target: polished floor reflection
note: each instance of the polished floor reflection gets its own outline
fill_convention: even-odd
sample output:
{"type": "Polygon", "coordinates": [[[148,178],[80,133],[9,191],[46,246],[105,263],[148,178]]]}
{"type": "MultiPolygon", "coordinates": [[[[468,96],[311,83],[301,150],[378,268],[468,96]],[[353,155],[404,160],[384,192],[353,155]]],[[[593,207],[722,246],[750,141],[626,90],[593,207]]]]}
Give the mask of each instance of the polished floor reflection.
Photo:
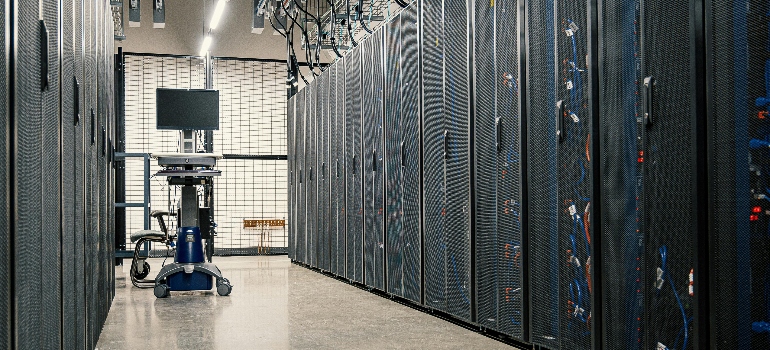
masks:
{"type": "MultiPolygon", "coordinates": [[[[116,296],[97,346],[98,349],[387,349],[512,349],[511,347],[458,326],[293,264],[284,256],[267,257],[219,257],[214,261],[234,286],[231,296],[221,297],[212,292],[173,293],[170,298],[156,300],[151,289],[140,289],[133,287],[127,278],[128,266],[116,271],[116,296]]],[[[150,259],[152,274],[160,270],[163,259],[150,259]]]]}

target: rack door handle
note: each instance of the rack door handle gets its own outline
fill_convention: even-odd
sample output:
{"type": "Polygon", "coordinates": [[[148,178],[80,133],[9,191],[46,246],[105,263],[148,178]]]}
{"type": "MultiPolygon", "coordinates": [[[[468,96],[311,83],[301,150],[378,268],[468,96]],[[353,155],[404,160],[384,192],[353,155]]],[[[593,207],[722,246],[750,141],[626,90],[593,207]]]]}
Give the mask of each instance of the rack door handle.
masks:
{"type": "Polygon", "coordinates": [[[556,133],[559,141],[563,141],[563,121],[565,112],[564,103],[563,99],[556,102],[556,133]]]}
{"type": "Polygon", "coordinates": [[[324,181],[325,179],[325,175],[326,171],[325,166],[325,162],[322,162],[321,169],[321,180],[324,181]]]}
{"type": "Polygon", "coordinates": [[[449,142],[448,138],[449,134],[448,135],[448,130],[445,130],[443,134],[443,138],[444,144],[443,143],[444,151],[444,159],[448,159],[449,157],[449,142]]]}
{"type": "Polygon", "coordinates": [[[335,177],[338,178],[339,178],[340,174],[339,169],[339,162],[338,158],[335,162],[335,177]]]}
{"type": "Polygon", "coordinates": [[[304,183],[303,182],[303,173],[301,169],[298,172],[298,179],[300,184],[304,183]]]}
{"type": "Polygon", "coordinates": [[[377,172],[377,160],[376,149],[372,151],[372,170],[373,172],[377,172]]]}
{"type": "Polygon", "coordinates": [[[352,174],[356,175],[356,155],[353,155],[352,160],[351,166],[352,174]]]}
{"type": "Polygon", "coordinates": [[[313,181],[313,169],[314,168],[310,167],[309,172],[309,181],[313,181]]]}
{"type": "Polygon", "coordinates": [[[653,103],[654,87],[656,83],[654,76],[649,76],[644,78],[643,83],[643,113],[644,123],[646,126],[650,126],[654,123],[653,108],[653,103]]]}
{"type": "Polygon", "coordinates": [[[401,165],[401,167],[405,167],[406,165],[406,158],[405,141],[402,141],[400,147],[401,165]]]}
{"type": "Polygon", "coordinates": [[[77,77],[73,77],[73,82],[74,114],[74,125],[78,125],[80,121],[80,85],[78,81],[77,77]]]}
{"type": "Polygon", "coordinates": [[[502,149],[502,118],[498,117],[495,122],[496,145],[496,149],[499,153],[502,149]]]}

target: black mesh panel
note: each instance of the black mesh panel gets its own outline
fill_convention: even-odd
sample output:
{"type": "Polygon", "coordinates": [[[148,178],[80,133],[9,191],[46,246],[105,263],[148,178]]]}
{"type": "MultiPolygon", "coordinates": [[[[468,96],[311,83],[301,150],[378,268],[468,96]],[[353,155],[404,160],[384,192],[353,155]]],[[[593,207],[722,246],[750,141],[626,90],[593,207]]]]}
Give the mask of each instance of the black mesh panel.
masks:
{"type": "MultiPolygon", "coordinates": [[[[0,137],[0,190],[0,243],[0,265],[9,267],[12,262],[9,230],[8,194],[11,189],[9,185],[8,160],[7,146],[8,138],[7,132],[1,132],[0,137]]],[[[0,107],[0,130],[8,130],[9,121],[8,110],[8,94],[9,90],[7,78],[8,68],[7,63],[4,58],[0,63],[0,107]]],[[[9,290],[12,277],[9,273],[9,269],[1,269],[0,274],[0,314],[7,316],[11,309],[11,303],[9,290]]],[[[4,347],[10,347],[10,341],[11,319],[4,316],[0,321],[0,344],[4,347]]],[[[0,57],[6,57],[6,26],[5,15],[0,15],[0,57]]],[[[0,13],[7,13],[6,2],[1,2],[0,7],[0,13]]]]}
{"type": "Polygon", "coordinates": [[[421,215],[421,195],[420,191],[421,171],[420,146],[420,94],[419,77],[420,73],[419,58],[418,25],[417,3],[415,2],[401,12],[400,74],[401,88],[401,136],[404,143],[404,152],[405,164],[402,168],[401,222],[403,235],[401,253],[403,296],[416,302],[420,301],[422,285],[420,274],[421,266],[421,233],[420,229],[421,215]]]}
{"type": "Polygon", "coordinates": [[[695,299],[688,293],[689,275],[695,262],[694,237],[702,232],[696,232],[694,200],[696,196],[694,192],[696,171],[693,157],[695,144],[694,133],[692,126],[695,115],[695,102],[689,97],[692,86],[691,78],[695,73],[691,63],[690,25],[690,7],[687,2],[665,3],[649,2],[644,7],[641,31],[645,50],[642,54],[642,72],[644,76],[653,76],[656,80],[653,96],[653,106],[654,124],[644,130],[644,164],[643,179],[644,187],[641,207],[646,235],[642,290],[652,291],[644,295],[647,307],[645,318],[648,326],[645,332],[647,349],[659,343],[670,348],[693,349],[695,322],[692,318],[695,299]],[[657,284],[658,268],[662,270],[663,284],[657,284]]]}
{"type": "Polygon", "coordinates": [[[403,175],[401,145],[404,140],[403,136],[402,125],[400,59],[401,42],[400,38],[401,18],[398,14],[386,26],[385,89],[385,132],[388,136],[386,140],[386,172],[387,194],[386,203],[387,233],[386,237],[387,247],[387,268],[388,292],[398,296],[404,297],[404,268],[403,257],[405,240],[402,220],[403,216],[403,175]]]}
{"type": "Polygon", "coordinates": [[[363,46],[359,45],[346,57],[346,91],[350,91],[346,107],[346,140],[346,153],[347,165],[345,169],[346,177],[346,194],[347,272],[348,279],[358,282],[363,282],[363,196],[362,163],[361,110],[362,106],[361,93],[362,78],[361,73],[361,59],[363,46]]]}
{"type": "Polygon", "coordinates": [[[347,96],[345,88],[346,74],[346,62],[344,58],[337,61],[335,66],[336,72],[336,120],[334,125],[336,136],[336,140],[334,140],[335,148],[332,159],[335,164],[335,173],[334,177],[335,189],[332,193],[336,201],[337,249],[337,272],[339,276],[347,277],[346,260],[346,243],[345,210],[345,196],[346,192],[345,181],[346,168],[345,145],[345,133],[347,96]]]}
{"type": "Polygon", "coordinates": [[[307,254],[306,263],[312,266],[317,266],[317,200],[316,200],[318,172],[316,163],[316,154],[317,126],[316,119],[317,115],[316,110],[318,100],[317,95],[316,86],[312,84],[304,88],[307,92],[306,132],[305,137],[307,151],[305,157],[307,176],[307,209],[306,224],[307,254]]]}
{"type": "Polygon", "coordinates": [[[297,197],[297,241],[295,254],[298,261],[307,263],[306,227],[307,223],[307,187],[308,181],[305,157],[306,149],[306,142],[305,133],[307,116],[306,115],[306,104],[307,88],[298,92],[297,97],[296,122],[297,126],[296,131],[296,137],[295,141],[297,157],[296,165],[298,182],[297,185],[298,192],[297,197]]]}
{"type": "Polygon", "coordinates": [[[641,134],[641,125],[638,120],[641,97],[639,86],[641,79],[641,67],[636,64],[640,56],[638,43],[639,23],[639,12],[636,0],[619,0],[604,2],[602,23],[603,39],[601,55],[604,63],[602,69],[600,117],[601,121],[601,167],[604,180],[601,199],[603,204],[602,239],[604,249],[602,250],[603,268],[605,278],[603,316],[612,322],[607,323],[605,341],[606,348],[645,349],[642,336],[645,328],[641,320],[644,311],[643,304],[639,302],[642,295],[641,270],[643,263],[643,227],[639,215],[637,198],[641,195],[641,163],[637,152],[642,151],[638,138],[641,134]]]}
{"type": "Polygon", "coordinates": [[[471,210],[470,195],[469,112],[468,67],[468,21],[467,6],[465,0],[453,0],[444,2],[444,32],[446,44],[445,48],[444,115],[447,134],[447,155],[445,159],[446,203],[446,230],[447,296],[447,311],[461,319],[470,320],[471,285],[470,278],[471,257],[470,246],[470,214],[471,210]]]}
{"type": "Polygon", "coordinates": [[[707,39],[713,50],[708,66],[712,72],[710,103],[712,159],[710,191],[712,205],[711,260],[712,277],[711,282],[712,342],[715,348],[756,349],[770,348],[770,261],[767,256],[770,244],[767,234],[769,208],[767,198],[769,166],[766,143],[770,134],[767,122],[770,104],[770,53],[768,49],[770,21],[768,2],[755,0],[731,1],[712,0],[710,4],[712,9],[710,23],[713,29],[707,39]],[[746,159],[749,166],[746,172],[746,159]]]}
{"type": "MultiPolygon", "coordinates": [[[[56,257],[61,256],[60,227],[60,219],[61,209],[60,196],[59,111],[60,94],[59,89],[59,32],[58,27],[59,7],[57,2],[43,2],[43,15],[49,35],[48,48],[49,80],[47,89],[42,92],[42,157],[42,191],[45,199],[42,203],[42,227],[40,247],[42,255],[40,263],[44,266],[39,272],[38,278],[42,280],[41,289],[41,328],[47,330],[42,333],[41,348],[61,348],[61,336],[60,332],[61,318],[60,261],[56,257]]],[[[35,118],[33,114],[26,114],[25,118],[35,118]]],[[[26,95],[20,94],[19,98],[26,99],[26,95]]],[[[20,192],[21,196],[26,196],[25,192],[20,192]]],[[[26,79],[33,79],[29,75],[26,79]]]]}
{"type": "Polygon", "coordinates": [[[385,290],[384,237],[383,178],[384,174],[383,137],[383,103],[384,87],[382,45],[383,32],[380,28],[363,43],[364,48],[363,52],[365,59],[362,60],[362,81],[364,141],[363,145],[364,213],[365,223],[364,230],[365,244],[364,251],[366,276],[364,281],[367,285],[381,290],[385,290]]]}
{"type": "Polygon", "coordinates": [[[288,199],[289,230],[288,239],[288,257],[295,260],[296,230],[296,212],[295,183],[296,179],[294,173],[294,164],[296,161],[296,156],[294,148],[294,139],[295,127],[294,123],[295,115],[295,109],[297,97],[296,94],[289,98],[287,104],[287,151],[288,167],[287,172],[288,187],[287,185],[288,199]]]}
{"type": "Polygon", "coordinates": [[[522,260],[521,240],[520,151],[518,104],[518,56],[516,51],[517,43],[517,10],[516,1],[492,2],[476,1],[475,52],[475,103],[476,209],[476,230],[478,323],[521,339],[523,318],[522,309],[522,286],[521,274],[522,260]]]}
{"type": "Polygon", "coordinates": [[[42,118],[36,117],[42,115],[41,101],[40,54],[38,12],[38,1],[18,1],[16,29],[18,37],[16,57],[16,73],[15,92],[18,97],[15,102],[16,151],[14,162],[16,185],[16,198],[15,215],[15,236],[20,239],[15,239],[15,281],[24,283],[14,283],[15,291],[16,313],[13,318],[16,323],[16,344],[17,348],[32,349],[43,348],[41,326],[41,315],[43,304],[42,280],[40,275],[43,259],[41,248],[42,218],[42,190],[41,186],[42,152],[42,118]]]}
{"type": "Polygon", "coordinates": [[[558,145],[558,256],[560,260],[568,260],[567,264],[560,264],[559,277],[559,288],[560,298],[556,314],[564,315],[560,323],[562,348],[575,349],[589,349],[591,345],[590,329],[591,299],[590,201],[592,193],[590,185],[591,179],[589,150],[591,121],[588,107],[589,87],[589,73],[586,60],[588,42],[587,1],[559,1],[556,16],[557,62],[557,100],[563,101],[562,126],[562,137],[558,145]]]}
{"type": "Polygon", "coordinates": [[[338,216],[339,218],[338,203],[336,193],[339,192],[336,173],[337,167],[336,157],[337,145],[337,119],[338,113],[336,109],[337,103],[337,63],[327,69],[329,72],[329,100],[328,135],[327,177],[329,184],[329,220],[328,227],[330,248],[329,261],[329,271],[337,275],[342,274],[338,269],[339,231],[338,228],[338,216]]]}
{"type": "Polygon", "coordinates": [[[314,83],[319,97],[318,112],[317,118],[318,126],[317,136],[318,152],[316,161],[318,172],[318,235],[318,267],[327,271],[329,270],[329,219],[328,215],[329,201],[328,156],[329,120],[329,68],[323,72],[323,74],[314,83]]]}
{"type": "Polygon", "coordinates": [[[558,251],[557,219],[560,214],[557,203],[556,120],[556,91],[555,82],[556,76],[554,36],[556,32],[553,0],[540,2],[530,2],[527,6],[527,15],[529,36],[528,69],[528,146],[528,179],[530,254],[530,272],[532,335],[531,341],[535,344],[555,349],[559,343],[559,315],[565,314],[566,306],[559,302],[559,285],[558,272],[564,258],[558,251]],[[535,33],[548,33],[542,35],[535,33]]]}
{"type": "Polygon", "coordinates": [[[475,4],[474,49],[475,75],[475,131],[476,215],[476,229],[477,309],[477,318],[480,325],[493,329],[498,329],[499,291],[501,282],[498,278],[497,262],[499,258],[497,220],[497,161],[496,131],[497,117],[496,91],[498,88],[495,73],[495,3],[483,0],[476,0],[475,4]]]}
{"type": "Polygon", "coordinates": [[[423,87],[423,148],[424,222],[424,264],[425,278],[424,285],[426,306],[446,311],[446,245],[444,232],[446,210],[445,206],[444,169],[444,106],[443,85],[444,63],[443,54],[445,42],[443,26],[441,20],[443,12],[441,1],[428,0],[421,2],[422,36],[421,41],[423,57],[422,61],[423,87]]]}

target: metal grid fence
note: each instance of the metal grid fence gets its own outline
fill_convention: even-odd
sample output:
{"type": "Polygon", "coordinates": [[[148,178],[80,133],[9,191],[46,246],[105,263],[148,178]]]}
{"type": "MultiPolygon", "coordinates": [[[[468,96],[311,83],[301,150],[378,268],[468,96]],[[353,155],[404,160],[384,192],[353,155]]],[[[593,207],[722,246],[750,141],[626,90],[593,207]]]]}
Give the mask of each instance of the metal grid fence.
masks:
{"type": "MultiPolygon", "coordinates": [[[[287,220],[286,106],[285,71],[280,62],[225,58],[214,58],[212,62],[213,88],[220,91],[220,129],[214,132],[214,152],[228,155],[217,163],[217,169],[222,170],[222,176],[215,179],[215,220],[218,224],[215,255],[286,253],[289,221],[284,227],[245,227],[244,220],[287,220]]],[[[205,62],[203,58],[145,54],[126,54],[125,67],[126,153],[176,152],[178,140],[178,131],[155,130],[155,89],[160,88],[205,88],[205,62]]],[[[143,165],[141,159],[126,159],[126,202],[143,202],[143,165]]],[[[170,193],[165,178],[152,178],[151,183],[151,209],[165,209],[176,205],[179,189],[171,186],[170,193]]],[[[143,210],[126,210],[126,234],[143,229],[143,210]]],[[[151,161],[152,173],[159,169],[157,162],[151,161]]],[[[152,228],[157,229],[157,223],[152,221],[152,228]]],[[[176,229],[171,222],[168,228],[176,229]]]]}

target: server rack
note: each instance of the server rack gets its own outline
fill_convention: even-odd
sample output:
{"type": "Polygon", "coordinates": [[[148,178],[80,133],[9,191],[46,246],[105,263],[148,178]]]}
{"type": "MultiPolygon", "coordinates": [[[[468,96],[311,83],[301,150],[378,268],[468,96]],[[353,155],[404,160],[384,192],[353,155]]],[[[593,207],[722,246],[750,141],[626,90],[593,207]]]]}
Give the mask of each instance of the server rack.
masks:
{"type": "Polygon", "coordinates": [[[522,223],[524,214],[521,148],[524,124],[520,114],[519,97],[520,86],[519,15],[517,0],[505,0],[492,3],[480,0],[475,2],[474,53],[475,74],[474,91],[475,148],[474,163],[476,197],[475,206],[476,219],[475,224],[476,239],[477,321],[481,326],[502,332],[519,340],[525,340],[525,324],[527,320],[525,307],[524,254],[524,232],[522,223]]]}
{"type": "Polygon", "coordinates": [[[401,126],[401,101],[400,50],[400,13],[385,25],[385,69],[384,120],[385,132],[388,136],[385,142],[385,180],[386,186],[385,213],[387,230],[385,235],[387,248],[386,253],[387,267],[386,272],[388,284],[386,292],[400,296],[404,296],[402,252],[403,248],[402,225],[400,221],[403,191],[401,188],[402,184],[402,170],[405,160],[401,150],[403,141],[401,126]]]}
{"type": "Polygon", "coordinates": [[[426,1],[422,3],[422,23],[424,23],[421,41],[423,56],[423,139],[424,159],[423,178],[425,189],[424,207],[425,291],[426,305],[453,315],[463,320],[470,321],[473,315],[472,308],[473,289],[470,226],[471,215],[469,134],[470,130],[469,105],[469,51],[467,2],[458,0],[443,1],[426,1]]]}
{"type": "Polygon", "coordinates": [[[417,104],[419,88],[416,84],[418,57],[415,53],[417,28],[416,6],[410,6],[397,15],[387,24],[385,66],[385,132],[387,136],[385,146],[386,172],[386,217],[387,267],[388,293],[420,303],[420,253],[419,136],[419,112],[417,104]],[[404,44],[411,45],[412,52],[405,52],[404,44]]]}
{"type": "Polygon", "coordinates": [[[288,196],[288,207],[289,225],[288,257],[293,260],[296,260],[296,230],[297,226],[296,209],[296,205],[297,201],[295,197],[295,166],[296,158],[294,141],[295,137],[295,127],[294,122],[297,96],[296,94],[288,98],[287,107],[287,174],[288,184],[287,188],[288,196]]]}
{"type": "MultiPolygon", "coordinates": [[[[48,42],[36,42],[35,36],[24,38],[21,29],[29,25],[36,35],[39,28],[38,16],[18,19],[31,22],[19,26],[19,42],[25,41],[30,45],[38,45],[39,50],[44,50],[48,53],[47,57],[18,57],[29,61],[17,63],[18,78],[35,82],[41,82],[31,70],[41,65],[47,65],[47,86],[40,90],[39,101],[41,114],[27,114],[21,118],[33,119],[40,137],[38,147],[42,151],[30,165],[25,158],[20,158],[17,167],[34,167],[26,171],[40,172],[42,204],[38,204],[38,213],[31,212],[26,214],[31,216],[40,215],[41,231],[36,233],[41,240],[34,243],[40,247],[37,272],[31,271],[40,282],[41,293],[28,297],[40,299],[41,310],[37,310],[19,307],[16,312],[26,312],[39,313],[40,324],[34,326],[51,331],[37,333],[41,337],[37,340],[42,348],[53,348],[61,346],[61,331],[62,298],[60,288],[62,283],[61,261],[52,257],[60,257],[62,244],[60,233],[62,206],[61,200],[60,161],[60,133],[61,121],[59,108],[62,97],[59,91],[60,84],[59,45],[61,39],[59,13],[61,4],[47,2],[42,4],[35,3],[33,8],[20,9],[19,14],[28,11],[36,13],[39,8],[48,32],[48,42]],[[33,169],[38,163],[42,167],[33,169]]],[[[16,93],[22,100],[36,97],[19,88],[16,93]]],[[[18,231],[17,241],[30,239],[37,240],[18,231]]],[[[33,289],[21,287],[17,291],[29,295],[33,289]]],[[[101,303],[111,300],[106,292],[104,297],[95,299],[101,303]]],[[[91,270],[85,270],[84,274],[96,277],[102,277],[91,270]]],[[[96,247],[93,251],[100,254],[104,248],[96,247]]],[[[93,317],[91,322],[101,324],[99,319],[93,317]]],[[[20,195],[26,197],[28,193],[19,191],[20,195]]],[[[20,2],[17,6],[24,6],[28,4],[20,2]]],[[[107,268],[99,264],[99,268],[107,268]]],[[[25,142],[20,137],[19,142],[25,142]]],[[[20,43],[19,47],[25,46],[20,43]]]]}
{"type": "Polygon", "coordinates": [[[334,136],[332,143],[333,149],[331,155],[331,159],[334,163],[333,189],[332,194],[334,202],[333,206],[336,229],[336,274],[347,278],[346,259],[347,246],[345,220],[345,196],[346,192],[345,175],[346,170],[345,145],[345,125],[346,118],[345,111],[347,102],[345,85],[346,77],[345,69],[346,65],[345,58],[340,58],[334,66],[335,72],[335,91],[336,95],[335,110],[335,117],[333,126],[334,136]]]}
{"type": "Polygon", "coordinates": [[[296,163],[297,169],[298,188],[297,203],[298,212],[297,227],[296,259],[301,262],[308,263],[307,235],[306,225],[307,227],[307,195],[308,179],[305,155],[306,149],[305,128],[307,117],[306,107],[307,93],[308,89],[306,88],[297,93],[297,105],[295,146],[297,157],[296,163]]]}
{"type": "Polygon", "coordinates": [[[560,333],[564,304],[560,302],[559,273],[562,259],[558,251],[558,218],[561,214],[558,208],[557,153],[557,118],[561,117],[554,111],[557,99],[556,86],[556,49],[555,36],[557,32],[555,20],[555,0],[539,2],[528,2],[526,12],[528,42],[527,55],[528,68],[526,83],[528,94],[527,109],[530,116],[541,116],[537,118],[528,118],[527,143],[529,151],[526,156],[528,166],[529,230],[531,234],[529,251],[530,255],[531,320],[531,340],[533,344],[553,349],[559,348],[560,340],[560,333]],[[548,310],[537,313],[533,310],[548,310]]]}
{"type": "Polygon", "coordinates": [[[345,60],[346,66],[346,91],[349,97],[346,102],[345,125],[345,156],[347,160],[346,175],[346,233],[347,243],[346,262],[347,275],[350,280],[360,283],[364,283],[363,266],[363,228],[364,224],[363,217],[363,179],[362,132],[362,105],[361,90],[362,84],[361,69],[362,45],[358,45],[348,55],[345,60]]]}
{"type": "Polygon", "coordinates": [[[366,285],[384,291],[386,287],[385,267],[384,210],[384,167],[383,98],[384,94],[383,51],[383,36],[384,32],[380,26],[367,40],[362,43],[363,49],[362,70],[363,150],[362,154],[364,187],[364,239],[365,281],[366,285]]]}
{"type": "Polygon", "coordinates": [[[329,239],[329,271],[335,275],[339,275],[337,258],[338,248],[338,216],[336,194],[337,189],[336,172],[336,164],[335,159],[337,132],[336,128],[337,124],[337,114],[336,110],[337,98],[337,73],[336,64],[327,68],[329,81],[329,106],[328,129],[329,133],[328,142],[328,155],[327,159],[329,190],[329,207],[328,211],[329,219],[328,227],[329,239]]]}
{"type": "Polygon", "coordinates": [[[307,256],[306,263],[311,266],[318,267],[317,255],[318,239],[317,230],[317,180],[316,182],[317,167],[315,163],[317,158],[316,146],[318,125],[317,124],[317,112],[316,110],[318,102],[317,95],[317,88],[314,84],[306,87],[307,93],[307,106],[305,138],[307,151],[305,156],[307,176],[307,214],[306,218],[307,222],[306,230],[307,248],[307,256]]]}
{"type": "Polygon", "coordinates": [[[702,138],[698,86],[698,50],[703,46],[695,40],[699,27],[694,11],[699,5],[693,0],[666,5],[649,2],[607,1],[602,4],[602,21],[601,108],[600,113],[602,133],[601,152],[603,218],[601,231],[605,297],[603,315],[606,322],[605,347],[691,349],[707,347],[708,341],[700,330],[704,325],[706,308],[701,308],[707,297],[702,288],[707,287],[706,269],[698,259],[706,251],[698,246],[705,243],[700,237],[706,230],[705,219],[700,212],[705,212],[704,162],[696,153],[702,138]]]}
{"type": "Polygon", "coordinates": [[[329,271],[329,252],[330,248],[329,239],[329,195],[330,189],[328,175],[329,124],[329,69],[326,69],[319,77],[315,84],[317,88],[318,96],[317,112],[318,124],[317,136],[318,152],[316,162],[318,173],[318,200],[317,204],[318,212],[318,226],[317,230],[318,240],[317,255],[318,253],[318,267],[323,270],[329,271]]]}
{"type": "Polygon", "coordinates": [[[768,224],[767,186],[768,162],[767,144],[768,138],[767,116],[770,109],[770,60],[767,3],[754,0],[732,1],[712,0],[706,2],[706,36],[708,131],[710,251],[701,253],[710,257],[710,313],[712,321],[709,338],[712,348],[757,349],[770,348],[770,288],[770,262],[766,253],[770,248],[767,232],[768,224]]]}

